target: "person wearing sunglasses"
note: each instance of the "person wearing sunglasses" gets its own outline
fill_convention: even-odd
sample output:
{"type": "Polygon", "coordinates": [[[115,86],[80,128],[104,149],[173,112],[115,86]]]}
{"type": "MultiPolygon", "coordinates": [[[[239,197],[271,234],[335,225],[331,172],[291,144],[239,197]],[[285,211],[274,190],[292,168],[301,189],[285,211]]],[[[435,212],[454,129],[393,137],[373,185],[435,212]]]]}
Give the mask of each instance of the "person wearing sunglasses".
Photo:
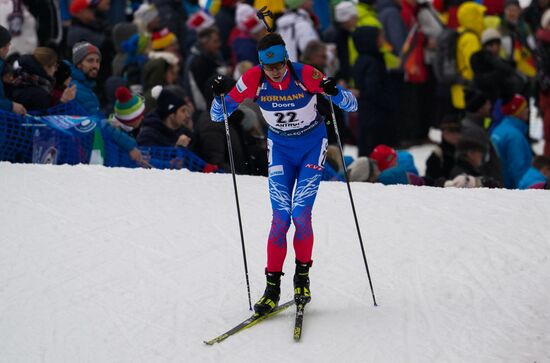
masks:
{"type": "Polygon", "coordinates": [[[211,107],[211,117],[213,121],[224,122],[224,116],[221,97],[224,97],[228,117],[245,99],[252,98],[258,104],[268,125],[268,156],[269,168],[268,183],[273,214],[267,245],[266,288],[264,294],[253,307],[258,315],[268,314],[277,306],[280,298],[280,285],[287,248],[287,233],[292,221],[295,227],[293,245],[295,253],[294,297],[297,304],[304,304],[310,301],[309,270],[312,264],[312,250],[314,238],[311,220],[312,210],[322,176],[328,143],[324,118],[317,110],[317,94],[328,97],[344,111],[356,111],[357,101],[350,91],[339,87],[334,79],[326,79],[320,71],[311,66],[289,61],[284,41],[279,34],[269,33],[258,42],[258,52],[260,63],[243,74],[232,88],[224,77],[220,76],[213,79],[212,88],[216,96],[211,107]]]}

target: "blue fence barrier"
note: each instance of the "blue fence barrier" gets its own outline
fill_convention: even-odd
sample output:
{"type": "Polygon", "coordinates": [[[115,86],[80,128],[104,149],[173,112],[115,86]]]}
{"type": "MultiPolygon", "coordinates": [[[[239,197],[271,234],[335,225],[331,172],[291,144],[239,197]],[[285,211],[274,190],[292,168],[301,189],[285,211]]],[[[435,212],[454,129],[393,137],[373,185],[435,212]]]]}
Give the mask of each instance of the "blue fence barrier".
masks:
{"type": "MultiPolygon", "coordinates": [[[[103,165],[111,167],[120,167],[135,168],[140,166],[106,134],[102,132],[93,119],[88,118],[85,111],[75,102],[68,102],[51,108],[41,113],[34,112],[26,116],[22,116],[0,110],[0,161],[6,161],[24,163],[74,164],[89,163],[94,145],[100,132],[103,149],[103,165]]],[[[138,147],[153,168],[164,169],[180,169],[184,168],[194,171],[203,171],[207,163],[188,149],[177,147],[138,147]]],[[[330,181],[343,181],[343,177],[326,163],[323,175],[323,180],[330,181]]]]}

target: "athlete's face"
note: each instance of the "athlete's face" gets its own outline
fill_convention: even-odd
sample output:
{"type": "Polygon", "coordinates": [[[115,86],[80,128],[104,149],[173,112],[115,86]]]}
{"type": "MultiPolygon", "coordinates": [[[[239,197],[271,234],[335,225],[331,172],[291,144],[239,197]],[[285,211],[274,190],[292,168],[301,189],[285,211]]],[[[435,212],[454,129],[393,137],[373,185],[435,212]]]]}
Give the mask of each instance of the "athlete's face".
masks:
{"type": "Polygon", "coordinates": [[[279,63],[268,64],[264,64],[263,67],[264,71],[269,78],[275,82],[281,82],[285,74],[286,69],[286,65],[285,62],[277,62],[279,63]]]}

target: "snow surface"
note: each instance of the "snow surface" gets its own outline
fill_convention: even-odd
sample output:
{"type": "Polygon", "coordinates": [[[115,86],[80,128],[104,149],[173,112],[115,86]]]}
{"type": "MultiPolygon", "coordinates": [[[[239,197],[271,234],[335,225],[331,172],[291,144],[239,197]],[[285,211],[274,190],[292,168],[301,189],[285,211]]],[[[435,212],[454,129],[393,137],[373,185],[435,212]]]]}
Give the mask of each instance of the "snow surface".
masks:
{"type": "MultiPolygon", "coordinates": [[[[292,309],[212,347],[203,344],[249,315],[240,238],[231,176],[174,171],[115,169],[94,166],[15,165],[0,162],[0,362],[423,362],[550,362],[550,259],[550,194],[546,191],[471,190],[351,183],[378,305],[373,305],[345,183],[322,182],[314,211],[315,249],[311,279],[313,299],[306,311],[302,341],[296,344],[292,339],[293,319],[292,309]]],[[[271,220],[266,177],[237,176],[253,303],[264,289],[265,243],[271,220]]],[[[294,253],[289,248],[283,281],[283,301],[291,297],[294,253]]]]}

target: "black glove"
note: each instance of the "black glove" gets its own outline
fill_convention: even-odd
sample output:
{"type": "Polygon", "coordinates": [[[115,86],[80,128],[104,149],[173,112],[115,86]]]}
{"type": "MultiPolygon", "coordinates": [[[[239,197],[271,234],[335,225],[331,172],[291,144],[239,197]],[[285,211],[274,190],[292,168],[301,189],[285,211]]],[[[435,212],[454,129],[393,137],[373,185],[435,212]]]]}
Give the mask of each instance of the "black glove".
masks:
{"type": "Polygon", "coordinates": [[[215,77],[214,77],[211,82],[211,87],[213,92],[215,96],[220,96],[223,94],[227,94],[230,90],[229,83],[230,83],[226,76],[219,75],[215,77]]]}
{"type": "Polygon", "coordinates": [[[320,86],[324,92],[325,93],[331,96],[335,96],[337,95],[339,91],[336,87],[336,80],[333,78],[325,78],[321,81],[320,86]]]}

